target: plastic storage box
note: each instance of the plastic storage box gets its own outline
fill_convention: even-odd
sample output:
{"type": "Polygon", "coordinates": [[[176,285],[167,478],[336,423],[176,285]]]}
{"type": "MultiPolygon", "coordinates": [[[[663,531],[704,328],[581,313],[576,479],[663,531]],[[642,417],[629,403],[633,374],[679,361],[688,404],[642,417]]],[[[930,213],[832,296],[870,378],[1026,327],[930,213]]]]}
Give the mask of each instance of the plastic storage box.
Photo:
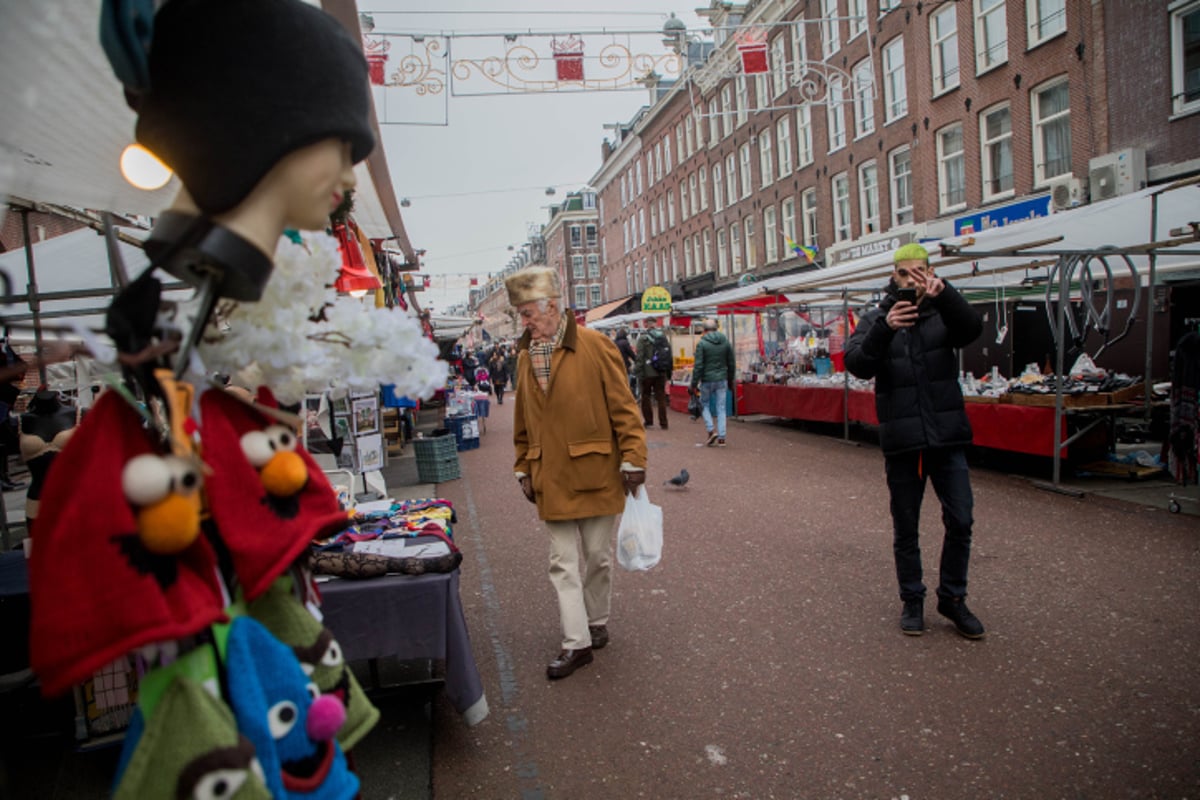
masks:
{"type": "Polygon", "coordinates": [[[417,464],[418,478],[424,483],[438,483],[460,478],[461,474],[457,454],[456,437],[448,432],[445,435],[414,439],[413,444],[417,464]]]}
{"type": "Polygon", "coordinates": [[[467,415],[449,416],[445,418],[446,425],[454,434],[458,451],[477,449],[480,445],[478,418],[473,414],[467,415]]]}

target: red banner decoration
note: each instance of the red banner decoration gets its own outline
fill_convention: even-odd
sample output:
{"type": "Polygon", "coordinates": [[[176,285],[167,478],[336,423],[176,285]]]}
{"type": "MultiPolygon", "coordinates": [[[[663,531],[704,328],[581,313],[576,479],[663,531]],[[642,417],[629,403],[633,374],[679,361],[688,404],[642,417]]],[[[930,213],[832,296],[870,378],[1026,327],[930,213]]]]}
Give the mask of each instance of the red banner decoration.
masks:
{"type": "Polygon", "coordinates": [[[762,74],[769,71],[767,38],[765,29],[754,28],[734,35],[742,63],[743,74],[762,74]]]}
{"type": "Polygon", "coordinates": [[[571,35],[566,40],[552,39],[550,47],[553,51],[556,68],[556,77],[559,82],[584,81],[583,42],[577,35],[571,35]]]}

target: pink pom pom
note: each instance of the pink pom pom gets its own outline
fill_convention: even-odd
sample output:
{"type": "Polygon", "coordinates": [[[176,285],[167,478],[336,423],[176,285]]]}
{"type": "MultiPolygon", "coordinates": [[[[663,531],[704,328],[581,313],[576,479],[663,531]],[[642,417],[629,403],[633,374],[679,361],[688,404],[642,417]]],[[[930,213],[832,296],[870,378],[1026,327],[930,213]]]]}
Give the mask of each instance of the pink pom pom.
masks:
{"type": "Polygon", "coordinates": [[[308,713],[306,728],[309,737],[315,741],[327,741],[333,738],[346,720],[346,710],[342,702],[332,695],[322,695],[313,702],[308,713]]]}

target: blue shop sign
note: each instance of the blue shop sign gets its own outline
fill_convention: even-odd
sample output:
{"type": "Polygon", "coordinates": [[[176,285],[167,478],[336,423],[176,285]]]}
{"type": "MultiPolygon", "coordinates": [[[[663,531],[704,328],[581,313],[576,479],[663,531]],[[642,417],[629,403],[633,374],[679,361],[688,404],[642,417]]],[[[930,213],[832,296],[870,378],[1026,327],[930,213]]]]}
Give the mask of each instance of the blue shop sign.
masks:
{"type": "Polygon", "coordinates": [[[954,235],[964,235],[1003,226],[1030,219],[1049,216],[1051,212],[1051,194],[988,209],[975,214],[956,218],[954,222],[954,235]]]}

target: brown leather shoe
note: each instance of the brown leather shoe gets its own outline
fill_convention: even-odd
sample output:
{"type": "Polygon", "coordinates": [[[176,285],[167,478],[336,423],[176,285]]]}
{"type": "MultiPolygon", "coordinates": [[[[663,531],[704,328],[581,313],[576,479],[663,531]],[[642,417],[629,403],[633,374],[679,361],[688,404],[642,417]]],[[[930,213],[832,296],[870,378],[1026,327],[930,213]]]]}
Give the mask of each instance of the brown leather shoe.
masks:
{"type": "Polygon", "coordinates": [[[584,665],[592,662],[593,656],[591,646],[579,649],[569,650],[562,650],[556,659],[547,666],[547,674],[549,679],[560,679],[570,676],[575,670],[584,665]]]}
{"type": "Polygon", "coordinates": [[[606,625],[600,625],[598,626],[589,626],[589,631],[592,643],[592,649],[596,650],[601,649],[606,646],[609,640],[609,636],[606,625]]]}

